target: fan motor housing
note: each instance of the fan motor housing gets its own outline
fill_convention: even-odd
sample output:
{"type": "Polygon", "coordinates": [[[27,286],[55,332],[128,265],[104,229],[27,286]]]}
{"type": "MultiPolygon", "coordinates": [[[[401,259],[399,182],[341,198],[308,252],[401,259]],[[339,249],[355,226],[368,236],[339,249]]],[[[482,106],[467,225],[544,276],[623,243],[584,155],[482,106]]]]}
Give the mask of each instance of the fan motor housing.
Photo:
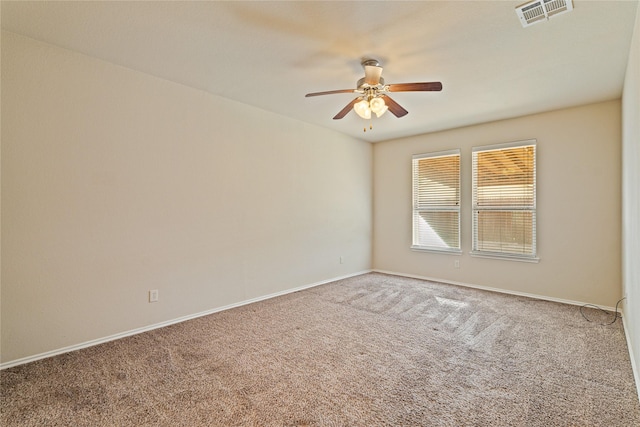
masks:
{"type": "MultiPolygon", "coordinates": [[[[364,86],[365,82],[365,78],[363,77],[357,81],[357,88],[360,89],[364,86]]],[[[384,86],[384,78],[380,77],[379,81],[379,85],[384,86]]]]}

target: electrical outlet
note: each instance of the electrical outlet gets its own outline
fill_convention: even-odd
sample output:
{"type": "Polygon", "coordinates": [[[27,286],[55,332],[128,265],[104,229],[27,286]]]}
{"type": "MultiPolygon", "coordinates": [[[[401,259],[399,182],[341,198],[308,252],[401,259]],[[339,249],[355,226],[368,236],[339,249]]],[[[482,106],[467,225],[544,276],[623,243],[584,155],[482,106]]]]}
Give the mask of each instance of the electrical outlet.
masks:
{"type": "Polygon", "coordinates": [[[460,269],[460,261],[458,260],[454,260],[454,268],[458,269],[459,267],[460,269]]]}
{"type": "Polygon", "coordinates": [[[149,303],[156,302],[160,301],[159,300],[159,291],[157,290],[150,290],[149,293],[149,303]]]}
{"type": "Polygon", "coordinates": [[[344,262],[344,257],[342,256],[340,256],[339,259],[340,264],[343,264],[344,262]]]}

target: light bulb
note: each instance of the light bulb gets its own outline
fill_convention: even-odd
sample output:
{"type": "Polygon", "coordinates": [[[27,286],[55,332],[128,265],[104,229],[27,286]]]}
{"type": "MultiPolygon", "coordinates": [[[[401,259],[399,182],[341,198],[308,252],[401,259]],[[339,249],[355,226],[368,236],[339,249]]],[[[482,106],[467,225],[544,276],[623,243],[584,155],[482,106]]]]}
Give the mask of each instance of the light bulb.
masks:
{"type": "Polygon", "coordinates": [[[364,99],[354,104],[354,110],[361,118],[366,119],[370,119],[371,117],[371,110],[369,107],[369,102],[364,99]]]}
{"type": "Polygon", "coordinates": [[[375,113],[377,117],[381,116],[386,112],[388,108],[385,103],[384,99],[381,97],[375,97],[377,98],[373,98],[370,102],[370,107],[371,111],[375,113]]]}

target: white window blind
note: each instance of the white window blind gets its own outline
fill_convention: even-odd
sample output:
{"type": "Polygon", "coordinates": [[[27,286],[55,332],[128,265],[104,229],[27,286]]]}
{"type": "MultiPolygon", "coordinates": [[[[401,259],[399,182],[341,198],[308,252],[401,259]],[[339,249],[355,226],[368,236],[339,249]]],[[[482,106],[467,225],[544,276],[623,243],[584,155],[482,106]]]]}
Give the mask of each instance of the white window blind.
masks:
{"type": "Polygon", "coordinates": [[[473,148],[472,153],[473,249],[472,253],[499,256],[534,259],[536,254],[536,144],[534,140],[493,146],[473,148]]]}
{"type": "Polygon", "coordinates": [[[460,252],[460,150],[417,155],[414,155],[412,160],[413,180],[413,249],[460,252]]]}

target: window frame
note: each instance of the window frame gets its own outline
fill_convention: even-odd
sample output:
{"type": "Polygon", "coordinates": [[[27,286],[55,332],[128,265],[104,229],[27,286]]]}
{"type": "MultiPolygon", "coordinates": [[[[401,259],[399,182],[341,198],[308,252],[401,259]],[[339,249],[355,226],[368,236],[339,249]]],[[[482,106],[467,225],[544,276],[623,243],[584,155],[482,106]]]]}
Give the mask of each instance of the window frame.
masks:
{"type": "Polygon", "coordinates": [[[536,139],[527,140],[482,146],[472,147],[472,180],[471,195],[472,199],[471,210],[472,248],[470,255],[477,257],[503,259],[527,262],[539,262],[537,243],[537,153],[538,151],[536,139]],[[478,179],[477,166],[477,153],[484,152],[505,150],[515,148],[529,147],[533,146],[533,168],[532,172],[533,188],[532,192],[533,202],[530,206],[526,207],[521,206],[499,205],[480,207],[477,204],[477,183],[478,179]],[[532,249],[531,254],[521,254],[509,252],[478,250],[478,230],[476,217],[476,213],[481,211],[503,211],[512,212],[519,211],[532,213],[531,245],[532,249]]]}
{"type": "Polygon", "coordinates": [[[425,252],[430,252],[462,255],[461,242],[461,149],[454,149],[449,150],[418,154],[412,156],[412,217],[411,223],[412,225],[412,239],[411,250],[425,252]],[[416,190],[417,186],[415,181],[416,173],[415,169],[417,161],[428,158],[435,158],[448,157],[451,156],[458,156],[458,178],[457,201],[457,206],[453,207],[448,207],[418,208],[416,205],[416,190]],[[417,232],[415,224],[415,217],[418,212],[457,212],[457,247],[448,247],[446,248],[434,246],[421,245],[417,244],[417,232]]]}

